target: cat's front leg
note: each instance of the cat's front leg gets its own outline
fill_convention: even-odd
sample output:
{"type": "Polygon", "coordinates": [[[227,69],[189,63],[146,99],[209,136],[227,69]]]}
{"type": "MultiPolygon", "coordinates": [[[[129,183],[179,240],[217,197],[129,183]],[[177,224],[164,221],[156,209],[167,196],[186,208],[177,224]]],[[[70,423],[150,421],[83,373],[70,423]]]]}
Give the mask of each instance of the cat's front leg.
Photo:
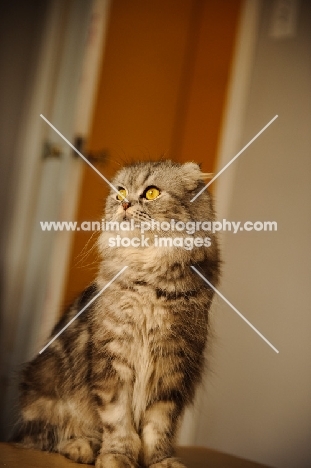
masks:
{"type": "Polygon", "coordinates": [[[145,465],[150,468],[186,468],[183,464],[173,456],[174,452],[173,446],[174,438],[180,413],[178,405],[173,401],[164,400],[156,402],[147,409],[144,417],[142,433],[142,444],[143,460],[145,465]]]}
{"type": "Polygon", "coordinates": [[[102,422],[103,436],[101,449],[95,464],[95,468],[133,468],[137,466],[137,461],[141,446],[141,442],[139,437],[133,426],[129,401],[129,384],[116,378],[110,379],[96,385],[93,393],[97,404],[98,413],[102,422]]]}

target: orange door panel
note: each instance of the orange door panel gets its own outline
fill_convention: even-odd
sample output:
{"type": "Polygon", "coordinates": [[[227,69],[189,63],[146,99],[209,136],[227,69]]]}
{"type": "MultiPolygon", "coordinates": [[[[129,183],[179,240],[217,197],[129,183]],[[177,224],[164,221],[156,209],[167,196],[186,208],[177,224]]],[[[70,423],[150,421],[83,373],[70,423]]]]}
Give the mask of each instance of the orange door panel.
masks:
{"type": "MultiPolygon", "coordinates": [[[[113,0],[110,20],[91,132],[87,150],[93,153],[103,150],[107,156],[104,164],[96,166],[109,179],[123,164],[136,160],[156,159],[162,156],[181,162],[190,160],[201,162],[203,171],[212,172],[214,168],[234,44],[241,4],[241,0],[113,0]]],[[[79,230],[74,236],[64,300],[64,304],[70,303],[76,295],[96,277],[98,256],[94,244],[98,235],[79,230]]],[[[101,219],[103,203],[108,191],[107,185],[91,168],[85,167],[77,216],[77,221],[101,219]]]]}

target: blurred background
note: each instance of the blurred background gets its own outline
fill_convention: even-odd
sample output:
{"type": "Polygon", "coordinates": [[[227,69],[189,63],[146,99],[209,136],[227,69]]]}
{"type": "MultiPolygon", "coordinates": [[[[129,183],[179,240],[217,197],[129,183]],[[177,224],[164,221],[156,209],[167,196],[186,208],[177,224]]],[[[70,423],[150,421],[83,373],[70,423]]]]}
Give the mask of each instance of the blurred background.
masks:
{"type": "Polygon", "coordinates": [[[306,468],[311,466],[311,376],[310,251],[311,43],[311,3],[306,0],[29,0],[2,0],[0,8],[1,37],[0,112],[1,170],[0,175],[1,247],[1,387],[0,404],[1,440],[5,440],[12,429],[16,404],[16,377],[20,364],[38,353],[56,320],[75,296],[94,279],[97,269],[96,232],[42,232],[39,221],[89,221],[101,219],[103,205],[108,189],[104,181],[40,117],[41,113],[109,179],[125,163],[162,157],[181,162],[194,161],[201,163],[204,171],[217,173],[277,114],[277,120],[212,184],[219,219],[238,221],[278,221],[278,232],[222,233],[221,240],[224,264],[220,290],[281,352],[276,354],[218,297],[212,309],[213,338],[208,353],[209,367],[193,408],[186,413],[179,437],[179,444],[205,446],[280,468],[306,468]]]}

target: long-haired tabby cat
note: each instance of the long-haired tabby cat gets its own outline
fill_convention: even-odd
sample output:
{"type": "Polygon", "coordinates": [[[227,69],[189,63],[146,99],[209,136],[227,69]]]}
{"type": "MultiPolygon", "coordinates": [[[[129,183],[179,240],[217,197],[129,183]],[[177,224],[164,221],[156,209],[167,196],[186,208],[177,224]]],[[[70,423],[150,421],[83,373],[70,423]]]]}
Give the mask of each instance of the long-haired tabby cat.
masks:
{"type": "Polygon", "coordinates": [[[202,221],[213,221],[214,214],[210,195],[205,190],[193,204],[190,199],[204,186],[203,175],[196,163],[179,164],[168,161],[135,163],[120,170],[112,182],[119,192],[111,191],[106,203],[105,220],[114,221],[134,220],[135,229],[130,231],[102,232],[98,244],[102,260],[96,281],[82,293],[52,331],[54,337],[126,264],[127,268],[42,354],[37,355],[24,369],[20,386],[21,421],[14,440],[24,446],[60,453],[80,463],[95,463],[96,468],[131,468],[139,466],[154,468],[180,468],[185,467],[174,456],[174,441],[179,422],[187,404],[191,403],[203,369],[205,348],[208,334],[208,313],[214,293],[189,266],[194,265],[215,286],[219,275],[219,255],[215,236],[200,229],[202,221]],[[147,231],[143,245],[126,247],[110,241],[118,234],[121,238],[140,239],[139,222],[161,222],[160,228],[147,231]],[[180,238],[172,245],[155,246],[160,237],[180,238]],[[178,221],[196,226],[196,230],[190,236],[178,221]],[[172,219],[178,228],[166,230],[172,219]],[[183,239],[202,239],[183,245],[183,239]]]}

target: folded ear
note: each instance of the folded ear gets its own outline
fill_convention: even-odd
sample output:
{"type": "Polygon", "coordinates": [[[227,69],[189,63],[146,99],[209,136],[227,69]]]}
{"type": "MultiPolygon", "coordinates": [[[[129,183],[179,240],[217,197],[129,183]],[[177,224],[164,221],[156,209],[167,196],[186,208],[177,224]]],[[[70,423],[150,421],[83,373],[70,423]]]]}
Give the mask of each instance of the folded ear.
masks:
{"type": "Polygon", "coordinates": [[[189,190],[191,190],[195,189],[198,185],[199,181],[212,177],[212,174],[208,173],[205,173],[201,172],[200,166],[196,163],[190,162],[183,164],[181,168],[183,175],[183,180],[186,186],[189,190]]]}

